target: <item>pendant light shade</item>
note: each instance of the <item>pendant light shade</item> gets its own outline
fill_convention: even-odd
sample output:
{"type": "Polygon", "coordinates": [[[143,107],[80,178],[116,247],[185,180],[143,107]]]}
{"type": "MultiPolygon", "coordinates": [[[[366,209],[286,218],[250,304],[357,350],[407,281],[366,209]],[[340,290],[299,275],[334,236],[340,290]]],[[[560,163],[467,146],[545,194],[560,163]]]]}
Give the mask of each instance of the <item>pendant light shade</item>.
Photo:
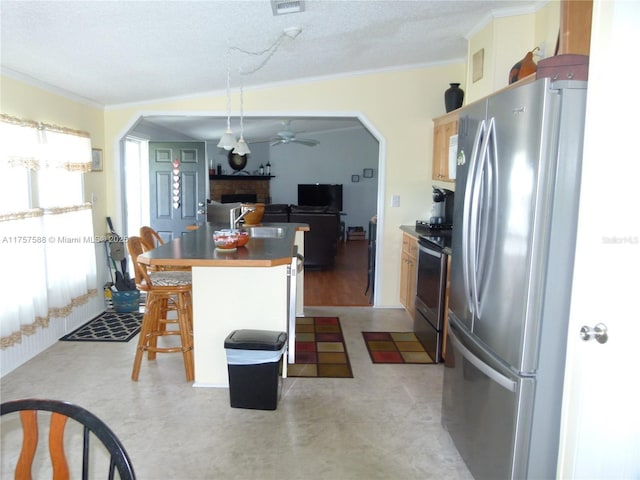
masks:
{"type": "Polygon", "coordinates": [[[223,135],[218,143],[217,147],[222,148],[226,150],[231,150],[237,147],[238,143],[232,131],[228,128],[223,135]]]}
{"type": "Polygon", "coordinates": [[[239,142],[238,140],[237,145],[234,149],[233,152],[238,154],[241,155],[245,155],[251,153],[251,152],[247,144],[242,136],[241,136],[239,142]]]}

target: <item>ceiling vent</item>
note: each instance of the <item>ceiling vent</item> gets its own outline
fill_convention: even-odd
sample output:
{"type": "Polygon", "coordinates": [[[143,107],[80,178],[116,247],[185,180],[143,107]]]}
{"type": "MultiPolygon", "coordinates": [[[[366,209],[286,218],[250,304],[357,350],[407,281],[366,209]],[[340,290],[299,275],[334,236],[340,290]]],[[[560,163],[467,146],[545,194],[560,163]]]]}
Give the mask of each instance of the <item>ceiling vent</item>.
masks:
{"type": "Polygon", "coordinates": [[[271,0],[272,11],[274,16],[293,13],[301,12],[305,10],[305,4],[304,0],[271,0]]]}

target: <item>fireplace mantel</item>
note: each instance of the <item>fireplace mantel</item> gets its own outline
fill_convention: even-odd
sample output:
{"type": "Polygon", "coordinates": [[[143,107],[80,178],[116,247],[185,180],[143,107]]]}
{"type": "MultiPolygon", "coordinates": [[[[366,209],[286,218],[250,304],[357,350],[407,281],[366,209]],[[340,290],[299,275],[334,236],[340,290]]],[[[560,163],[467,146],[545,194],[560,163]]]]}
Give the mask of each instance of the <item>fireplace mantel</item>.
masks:
{"type": "Polygon", "coordinates": [[[225,180],[233,180],[231,181],[240,180],[253,180],[251,181],[270,180],[271,178],[275,178],[275,176],[259,175],[211,175],[210,173],[209,177],[210,181],[225,180]]]}

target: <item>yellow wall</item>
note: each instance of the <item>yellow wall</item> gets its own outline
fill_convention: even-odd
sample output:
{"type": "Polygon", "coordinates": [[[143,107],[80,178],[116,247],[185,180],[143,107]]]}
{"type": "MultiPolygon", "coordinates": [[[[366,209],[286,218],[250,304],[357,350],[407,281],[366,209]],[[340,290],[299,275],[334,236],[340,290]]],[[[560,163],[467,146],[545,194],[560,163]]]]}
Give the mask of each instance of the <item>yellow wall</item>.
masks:
{"type": "MultiPolygon", "coordinates": [[[[560,22],[560,1],[551,1],[534,13],[494,19],[470,39],[468,43],[468,53],[466,74],[468,89],[465,96],[465,105],[488,95],[508,85],[508,78],[511,68],[530,51],[537,47],[544,46],[544,52],[545,58],[553,55],[558,35],[560,22]],[[473,54],[484,48],[484,58],[483,77],[474,83],[472,79],[473,71],[473,54]]],[[[537,55],[533,57],[536,62],[542,58],[537,55]]]]}
{"type": "MultiPolygon", "coordinates": [[[[42,122],[84,131],[90,134],[93,148],[104,148],[104,118],[102,109],[87,105],[21,82],[9,77],[0,76],[0,105],[2,113],[24,119],[42,122]]],[[[92,192],[96,200],[94,204],[93,213],[94,230],[97,236],[105,233],[107,228],[105,218],[107,214],[107,185],[105,173],[93,172],[84,175],[85,200],[90,202],[92,192]]]]}
{"type": "MultiPolygon", "coordinates": [[[[377,286],[381,306],[399,306],[399,283],[401,240],[400,225],[409,224],[428,216],[431,205],[431,167],[433,118],[445,113],[443,93],[452,81],[464,82],[464,64],[454,64],[444,66],[383,73],[257,89],[247,89],[243,95],[246,115],[266,115],[281,112],[289,114],[321,114],[334,115],[342,113],[363,115],[387,146],[383,154],[384,164],[379,167],[384,173],[384,184],[380,185],[383,196],[384,222],[381,229],[383,254],[382,261],[378,268],[383,283],[377,286]],[[392,194],[401,196],[400,208],[390,208],[392,194]]],[[[112,161],[118,148],[118,139],[139,116],[141,111],[166,113],[173,111],[184,113],[224,112],[226,103],[223,91],[216,95],[107,110],[105,114],[106,157],[109,161],[107,173],[115,183],[117,174],[112,161]]],[[[114,215],[118,207],[115,194],[109,195],[109,209],[114,215]]],[[[239,105],[238,98],[233,97],[232,104],[239,105]]]]}

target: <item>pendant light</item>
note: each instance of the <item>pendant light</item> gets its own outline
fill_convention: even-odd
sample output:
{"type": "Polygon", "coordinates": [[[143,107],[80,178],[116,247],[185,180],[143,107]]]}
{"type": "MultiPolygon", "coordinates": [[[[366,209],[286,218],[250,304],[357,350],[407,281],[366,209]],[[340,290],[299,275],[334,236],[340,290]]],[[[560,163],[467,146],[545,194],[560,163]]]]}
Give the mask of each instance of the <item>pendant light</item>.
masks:
{"type": "Polygon", "coordinates": [[[295,39],[301,32],[300,27],[291,27],[285,29],[273,43],[267,48],[261,51],[255,52],[245,50],[231,45],[227,50],[227,128],[216,147],[227,149],[239,155],[244,155],[252,153],[243,137],[243,86],[241,81],[240,94],[241,107],[240,124],[241,132],[239,142],[235,137],[231,129],[230,123],[231,113],[231,95],[230,91],[231,65],[230,56],[232,51],[236,51],[248,56],[263,57],[263,60],[255,67],[245,71],[238,69],[240,77],[252,74],[263,68],[287,38],[291,40],[295,39]]]}

